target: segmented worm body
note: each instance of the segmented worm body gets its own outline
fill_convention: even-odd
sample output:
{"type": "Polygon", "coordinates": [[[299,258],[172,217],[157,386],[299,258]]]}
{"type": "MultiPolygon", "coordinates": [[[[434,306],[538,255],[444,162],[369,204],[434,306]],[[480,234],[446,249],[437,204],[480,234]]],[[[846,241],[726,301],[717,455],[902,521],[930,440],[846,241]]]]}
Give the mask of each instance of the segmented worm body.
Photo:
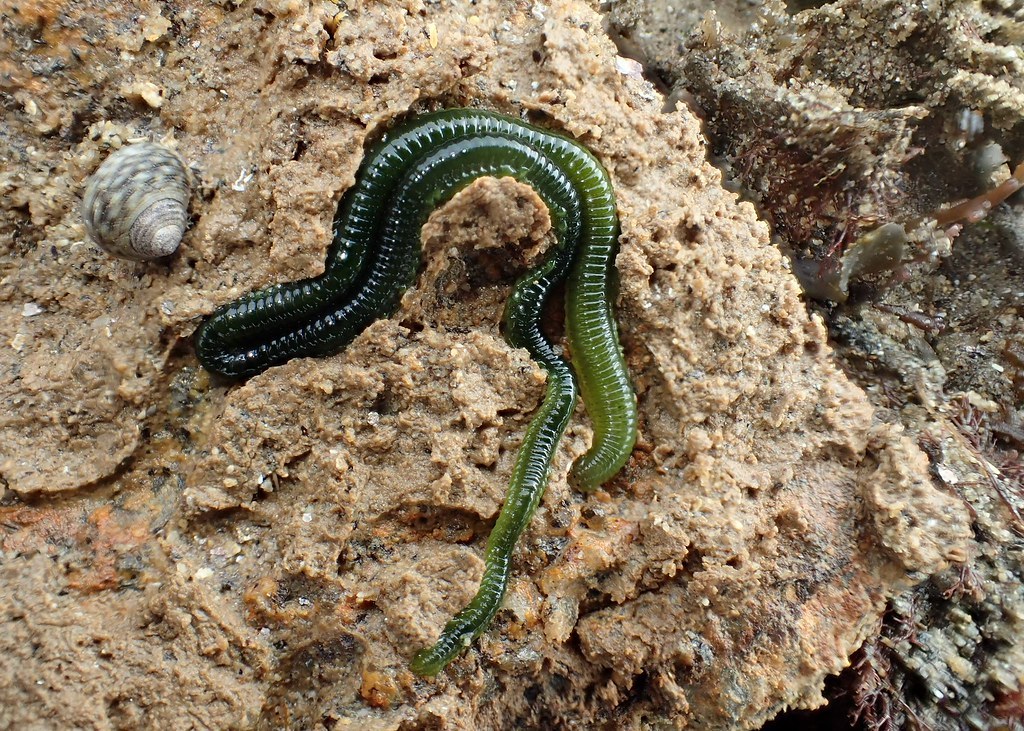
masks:
{"type": "Polygon", "coordinates": [[[298,356],[322,356],[342,349],[373,321],[394,313],[403,292],[413,283],[419,266],[421,228],[432,211],[480,176],[509,177],[532,186],[548,207],[557,241],[542,262],[516,282],[503,316],[504,335],[512,346],[525,348],[548,375],[545,397],[525,436],[513,470],[508,495],[486,545],[484,576],[475,598],[447,624],[435,645],[416,654],[411,667],[422,675],[435,675],[485,630],[499,608],[506,591],[514,545],[532,517],[547,484],[551,462],[577,400],[577,379],[595,431],[593,446],[572,468],[572,478],[582,489],[594,489],[614,475],[628,458],[636,439],[636,404],[618,339],[611,296],[618,225],[612,188],[606,172],[589,152],[570,139],[496,113],[461,108],[419,116],[389,131],[365,158],[353,188],[344,195],[334,221],[334,238],[323,275],[257,291],[219,309],[199,329],[196,340],[197,355],[207,369],[231,377],[246,377],[298,356]],[[540,322],[545,303],[555,286],[565,279],[566,284],[566,332],[576,372],[541,332],[540,322]]]}

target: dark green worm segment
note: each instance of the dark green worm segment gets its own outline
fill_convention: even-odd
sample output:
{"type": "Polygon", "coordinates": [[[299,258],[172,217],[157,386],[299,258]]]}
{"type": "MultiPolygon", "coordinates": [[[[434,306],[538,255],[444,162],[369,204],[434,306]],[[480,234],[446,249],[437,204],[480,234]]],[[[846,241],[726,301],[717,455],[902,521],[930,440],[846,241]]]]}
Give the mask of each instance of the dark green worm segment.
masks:
{"type": "Polygon", "coordinates": [[[573,465],[572,480],[583,489],[592,490],[616,474],[629,457],[636,439],[637,410],[617,332],[611,296],[618,228],[613,191],[606,172],[589,152],[570,139],[497,113],[457,108],[416,117],[388,131],[366,156],[353,187],[344,195],[334,220],[334,236],[323,275],[256,291],[217,310],[196,332],[196,352],[209,371],[233,378],[245,378],[296,357],[328,355],[343,349],[374,320],[391,315],[419,269],[421,229],[430,213],[480,176],[511,177],[532,186],[548,207],[557,241],[542,263],[518,279],[504,311],[503,330],[509,344],[526,349],[548,375],[545,399],[527,430],[513,470],[508,495],[486,545],[484,576],[475,598],[446,625],[436,645],[417,654],[411,664],[416,673],[434,676],[484,631],[500,607],[507,588],[513,547],[532,517],[547,484],[551,462],[577,400],[577,380],[595,431],[592,448],[573,465]],[[541,315],[552,290],[566,279],[566,331],[575,370],[541,332],[541,315]]]}

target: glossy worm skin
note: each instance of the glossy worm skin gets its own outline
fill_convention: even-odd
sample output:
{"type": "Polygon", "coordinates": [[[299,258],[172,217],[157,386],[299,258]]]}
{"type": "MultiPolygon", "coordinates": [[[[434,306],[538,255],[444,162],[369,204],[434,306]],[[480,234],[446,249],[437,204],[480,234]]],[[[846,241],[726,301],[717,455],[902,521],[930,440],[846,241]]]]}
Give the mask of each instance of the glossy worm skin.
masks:
{"type": "Polygon", "coordinates": [[[511,177],[532,186],[548,207],[557,241],[540,265],[523,275],[515,285],[503,315],[504,336],[512,346],[525,348],[548,375],[545,397],[524,438],[514,468],[507,497],[486,545],[484,576],[475,598],[447,624],[436,644],[414,656],[413,671],[434,676],[486,629],[500,607],[507,587],[514,544],[528,524],[548,482],[550,465],[577,400],[577,380],[595,431],[592,447],[572,468],[572,481],[583,489],[592,490],[616,474],[628,458],[636,440],[637,410],[617,332],[611,296],[619,226],[609,177],[595,157],[572,140],[503,115],[472,109],[455,109],[423,115],[391,129],[369,153],[360,168],[355,185],[344,196],[334,220],[334,238],[323,275],[254,292],[218,310],[197,330],[196,353],[207,370],[234,378],[247,377],[295,357],[327,355],[342,349],[373,321],[394,313],[403,292],[413,283],[420,263],[420,231],[430,213],[480,176],[511,177]],[[566,334],[576,372],[540,331],[543,307],[556,285],[566,279],[566,334]]]}

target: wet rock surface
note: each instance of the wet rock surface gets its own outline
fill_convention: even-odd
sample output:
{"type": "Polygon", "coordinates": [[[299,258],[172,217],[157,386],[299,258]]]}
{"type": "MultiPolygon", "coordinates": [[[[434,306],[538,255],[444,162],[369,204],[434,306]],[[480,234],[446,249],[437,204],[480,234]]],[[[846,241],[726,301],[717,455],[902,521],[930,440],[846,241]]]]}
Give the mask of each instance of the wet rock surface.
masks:
{"type": "Polygon", "coordinates": [[[1024,506],[1020,378],[1022,271],[1019,243],[1024,211],[1018,190],[1024,161],[1024,68],[1020,51],[1024,28],[1018,4],[1004,2],[722,3],[711,12],[702,4],[623,3],[612,7],[609,24],[622,49],[631,51],[676,99],[702,114],[713,150],[731,185],[755,202],[788,253],[814,310],[822,314],[844,370],[863,386],[883,421],[902,424],[928,455],[932,477],[969,507],[972,538],[965,563],[890,601],[885,615],[845,672],[828,683],[829,708],[816,714],[789,714],[771,728],[1008,728],[1021,723],[1020,687],[1024,681],[1024,646],[1020,641],[1022,566],[1019,546],[1024,506]]]}
{"type": "Polygon", "coordinates": [[[26,4],[4,14],[0,85],[10,122],[3,136],[0,309],[6,341],[0,349],[2,476],[0,719],[20,728],[509,728],[756,728],[785,708],[819,706],[824,680],[875,634],[888,601],[971,554],[969,512],[960,496],[936,484],[927,457],[894,419],[884,419],[836,366],[822,318],[808,314],[795,278],[750,204],[738,202],[709,163],[696,116],[666,110],[658,92],[619,59],[597,13],[583,4],[352,4],[267,2],[236,5],[26,4]],[[439,210],[424,229],[424,271],[395,317],[378,322],[336,357],[295,360],[236,386],[212,380],[198,368],[188,338],[203,315],[252,288],[320,272],[338,197],[351,184],[368,140],[406,113],[456,105],[493,108],[575,136],[602,160],[614,180],[622,225],[618,319],[642,414],[640,442],[623,473],[591,497],[569,488],[565,472],[591,439],[584,405],[576,414],[553,466],[551,484],[515,556],[513,582],[503,609],[481,640],[434,681],[414,677],[406,665],[477,588],[484,542],[503,499],[515,451],[543,391],[543,371],[502,339],[497,325],[511,282],[550,241],[548,214],[529,190],[508,181],[480,181],[439,210]],[[84,180],[112,148],[136,138],[161,139],[191,162],[197,183],[192,226],[174,259],[149,265],[113,260],[87,242],[77,211],[84,180]]]}

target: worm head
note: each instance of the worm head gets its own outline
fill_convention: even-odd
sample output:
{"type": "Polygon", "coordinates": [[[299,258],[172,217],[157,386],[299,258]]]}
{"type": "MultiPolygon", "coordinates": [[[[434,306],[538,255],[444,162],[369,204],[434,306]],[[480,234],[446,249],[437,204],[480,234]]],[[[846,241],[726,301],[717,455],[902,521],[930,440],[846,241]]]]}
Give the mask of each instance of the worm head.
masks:
{"type": "Polygon", "coordinates": [[[145,142],[125,147],[110,155],[88,180],[83,197],[82,216],[89,235],[100,247],[114,255],[135,260],[154,260],[176,252],[188,224],[188,205],[191,193],[191,174],[186,164],[176,152],[155,143],[145,142]]]}

